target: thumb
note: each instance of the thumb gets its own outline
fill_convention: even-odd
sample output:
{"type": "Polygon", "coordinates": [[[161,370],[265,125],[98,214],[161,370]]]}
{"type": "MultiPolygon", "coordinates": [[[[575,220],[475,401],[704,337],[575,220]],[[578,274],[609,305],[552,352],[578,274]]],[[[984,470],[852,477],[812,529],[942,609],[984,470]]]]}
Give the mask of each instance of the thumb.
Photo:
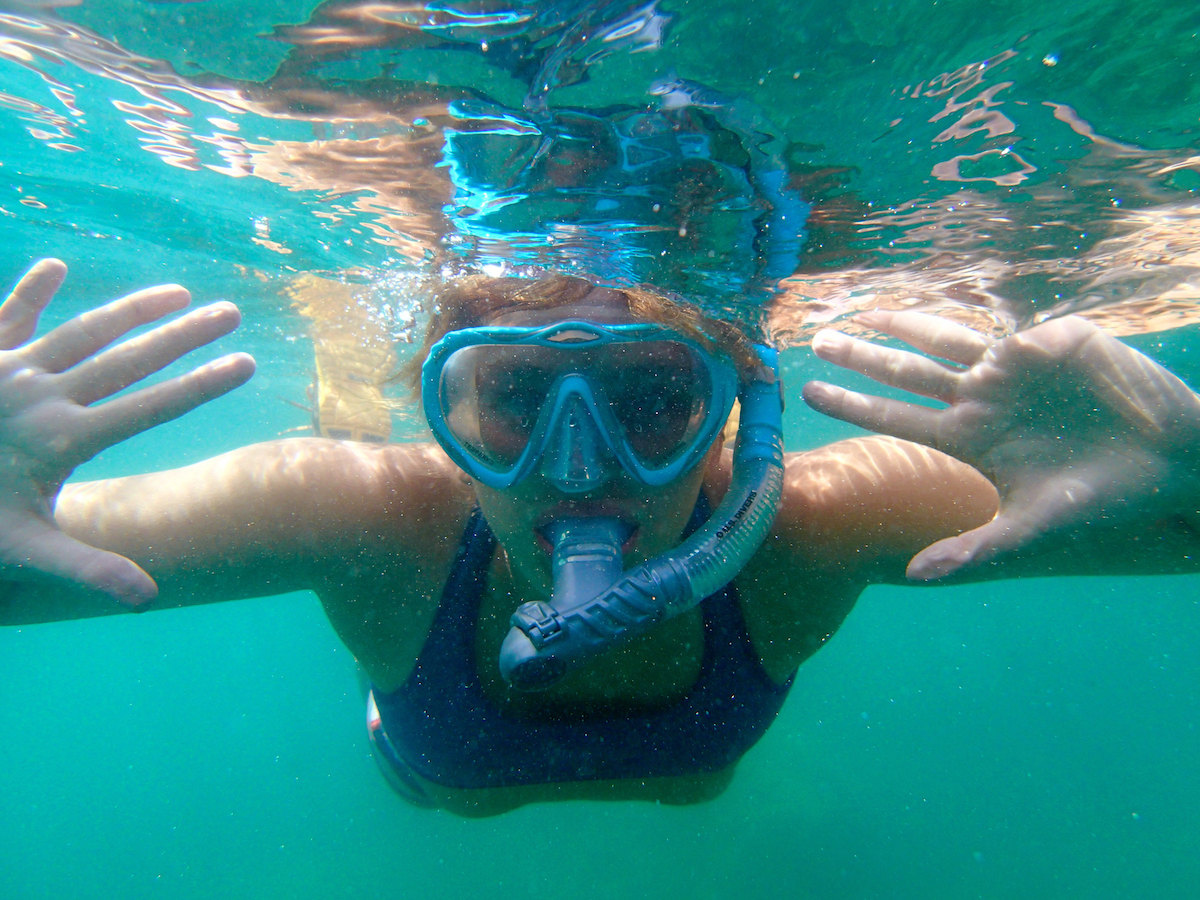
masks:
{"type": "Polygon", "coordinates": [[[131,610],[142,611],[157,597],[158,589],[154,581],[141,567],[121,555],[95,548],[74,539],[51,527],[47,528],[24,542],[19,554],[10,550],[4,554],[3,576],[17,580],[31,580],[60,579],[105,594],[131,610]]]}
{"type": "Polygon", "coordinates": [[[1006,552],[1017,549],[1031,541],[1040,531],[1028,523],[1008,515],[998,514],[993,520],[984,525],[956,536],[941,540],[924,549],[911,560],[906,571],[907,579],[915,581],[934,581],[988,562],[1006,552]]]}
{"type": "Polygon", "coordinates": [[[158,590],[156,583],[140,566],[121,555],[79,544],[87,552],[81,566],[77,570],[74,578],[77,582],[109,596],[132,611],[138,612],[146,610],[157,596],[158,590]]]}
{"type": "Polygon", "coordinates": [[[1017,488],[1002,501],[1000,510],[993,520],[977,528],[937,542],[918,553],[909,563],[906,576],[911,580],[929,581],[984,564],[1006,553],[1020,549],[1054,532],[1086,520],[1088,516],[1098,514],[1106,497],[1122,497],[1126,491],[1125,473],[1102,460],[1090,466],[1077,466],[1073,470],[1033,479],[1017,488]]]}

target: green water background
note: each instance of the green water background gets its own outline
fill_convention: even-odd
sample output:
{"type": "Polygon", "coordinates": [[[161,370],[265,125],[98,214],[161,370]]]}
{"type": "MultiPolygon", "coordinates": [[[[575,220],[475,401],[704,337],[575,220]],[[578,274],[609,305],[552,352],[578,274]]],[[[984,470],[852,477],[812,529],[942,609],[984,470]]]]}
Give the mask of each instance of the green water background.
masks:
{"type": "MultiPolygon", "coordinates": [[[[720,799],[694,808],[580,802],[537,806],[481,822],[411,809],[390,794],[370,759],[355,668],[311,594],[0,631],[0,898],[280,897],[555,898],[1192,898],[1200,881],[1199,613],[1196,577],[1037,580],[945,589],[869,588],[837,636],[801,671],[786,709],[720,799]]],[[[684,74],[738,88],[765,77],[763,100],[795,136],[824,143],[829,157],[859,164],[856,188],[884,203],[912,196],[929,167],[895,146],[870,143],[891,114],[897,71],[946,68],[984,57],[1032,33],[1022,89],[1074,104],[1099,130],[1145,146],[1187,147],[1197,120],[1195,12],[1190,4],[996,3],[937,3],[689,6],[675,43],[684,74]],[[716,35],[749,53],[712,54],[716,35]],[[782,73],[774,96],[768,69],[782,73]]],[[[279,398],[302,399],[311,373],[302,327],[278,301],[277,288],[237,276],[232,264],[278,264],[245,241],[251,219],[267,210],[284,218],[295,201],[274,185],[177,172],[139,159],[117,123],[92,113],[93,136],[109,153],[49,155],[6,113],[0,116],[3,190],[55,200],[44,214],[0,202],[21,215],[0,218],[0,277],[10,281],[29,258],[54,253],[74,268],[52,322],[136,285],[178,279],[200,296],[239,299],[247,326],[218,348],[255,351],[261,374],[239,393],[100,456],[79,477],[102,477],[185,463],[304,423],[304,415],[279,398]]],[[[214,51],[229,5],[88,4],[72,14],[135,48],[142,39],[161,57],[165,45],[231,77],[263,77],[261,52],[214,51]]],[[[815,446],[849,432],[806,411],[797,391],[804,379],[828,374],[805,349],[787,351],[789,447],[815,446]]],[[[1138,341],[1196,383],[1194,330],[1138,341]]],[[[1074,137],[1048,128],[1036,136],[1062,159],[1081,149],[1074,137]]],[[[303,17],[289,5],[259,10],[252,27],[303,17]]],[[[4,69],[4,91],[41,89],[25,70],[4,69]]],[[[99,79],[73,72],[73,80],[99,92],[99,79]]]]}

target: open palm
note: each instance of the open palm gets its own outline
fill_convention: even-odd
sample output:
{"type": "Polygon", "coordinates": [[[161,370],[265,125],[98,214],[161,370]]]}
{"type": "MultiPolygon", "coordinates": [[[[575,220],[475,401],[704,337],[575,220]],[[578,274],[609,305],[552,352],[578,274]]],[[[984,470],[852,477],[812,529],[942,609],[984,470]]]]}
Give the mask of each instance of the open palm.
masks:
{"type": "Polygon", "coordinates": [[[889,385],[948,404],[942,409],[853,392],[817,381],[805,386],[804,397],[814,409],[865,428],[932,446],[978,468],[996,484],[1001,502],[997,517],[984,526],[933,544],[914,557],[907,570],[911,579],[932,580],[1077,529],[1196,510],[1200,495],[1200,398],[1166,369],[1077,316],[1056,319],[998,341],[937,317],[917,313],[878,311],[855,317],[864,325],[903,340],[928,356],[857,340],[833,331],[819,332],[812,344],[818,357],[889,385]]]}
{"type": "Polygon", "coordinates": [[[60,578],[103,592],[131,606],[139,607],[156,597],[157,586],[141,568],[123,557],[82,544],[56,529],[52,509],[60,487],[74,468],[105,448],[153,426],[176,417],[246,381],[254,371],[253,359],[244,354],[229,355],[177,377],[95,405],[237,327],[241,316],[231,303],[219,303],[197,310],[115,346],[108,346],[130,331],[184,308],[190,301],[187,291],[173,284],[136,292],[75,318],[32,341],[40,315],[66,276],[66,267],[58,260],[41,260],[28,271],[0,307],[0,580],[60,578]]]}

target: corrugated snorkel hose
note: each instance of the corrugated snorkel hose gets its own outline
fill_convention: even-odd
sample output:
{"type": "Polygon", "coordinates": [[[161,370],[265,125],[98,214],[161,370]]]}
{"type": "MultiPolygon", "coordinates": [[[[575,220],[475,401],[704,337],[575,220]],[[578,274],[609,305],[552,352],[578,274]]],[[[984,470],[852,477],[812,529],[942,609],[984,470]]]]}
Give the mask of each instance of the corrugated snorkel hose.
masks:
{"type": "Polygon", "coordinates": [[[764,540],[773,520],[783,487],[782,396],[777,370],[777,353],[768,347],[757,347],[763,365],[752,380],[743,383],[739,392],[741,411],[730,489],[707,522],[680,546],[626,572],[605,590],[560,609],[541,601],[525,603],[511,617],[512,628],[501,648],[500,667],[503,678],[519,690],[538,690],[551,686],[563,677],[573,663],[604,652],[661,622],[691,609],[705,597],[723,588],[740,572],[764,540]]]}

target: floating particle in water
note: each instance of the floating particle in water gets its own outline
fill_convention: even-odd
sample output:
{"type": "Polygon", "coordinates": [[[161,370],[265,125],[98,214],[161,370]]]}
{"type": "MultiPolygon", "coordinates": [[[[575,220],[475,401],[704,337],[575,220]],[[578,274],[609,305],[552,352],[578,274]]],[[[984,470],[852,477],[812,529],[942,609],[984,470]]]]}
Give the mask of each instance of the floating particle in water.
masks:
{"type": "Polygon", "coordinates": [[[1059,61],[1058,55],[1051,53],[1043,57],[1042,64],[1048,67],[1053,67],[1057,65],[1059,61]]]}

